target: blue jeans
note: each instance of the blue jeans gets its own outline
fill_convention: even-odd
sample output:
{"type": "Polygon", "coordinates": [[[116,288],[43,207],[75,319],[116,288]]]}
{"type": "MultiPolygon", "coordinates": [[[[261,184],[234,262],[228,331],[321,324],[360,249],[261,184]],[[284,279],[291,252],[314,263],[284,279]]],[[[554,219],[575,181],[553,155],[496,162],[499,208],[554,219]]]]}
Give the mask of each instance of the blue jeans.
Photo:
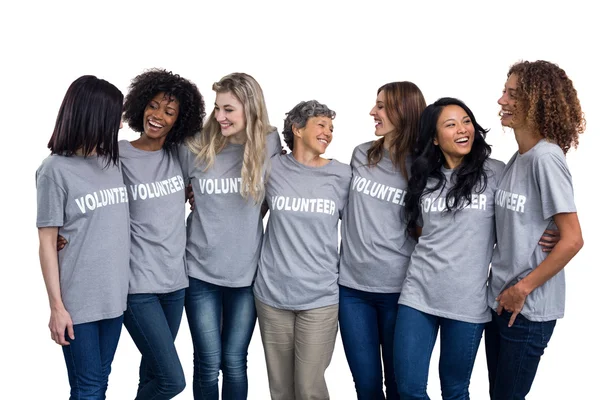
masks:
{"type": "Polygon", "coordinates": [[[142,356],[139,372],[140,377],[136,399],[151,399],[155,400],[170,399],[185,389],[185,376],[174,343],[182,318],[185,296],[185,288],[174,292],[163,294],[129,294],[128,299],[128,308],[124,315],[124,324],[142,356]]]}
{"type": "Polygon", "coordinates": [[[374,293],[357,290],[340,285],[339,319],[340,331],[345,353],[354,381],[358,400],[394,400],[399,399],[393,365],[393,354],[394,332],[397,314],[399,293],[374,293]],[[382,385],[383,375],[385,376],[386,395],[384,396],[382,385]],[[382,372],[382,358],[384,374],[382,372]]]}
{"type": "Polygon", "coordinates": [[[210,400],[218,399],[218,385],[219,369],[223,371],[222,400],[246,399],[248,395],[247,362],[248,349],[257,318],[252,287],[229,288],[212,284],[189,277],[190,285],[186,294],[185,308],[194,348],[194,363],[193,390],[195,399],[210,400]]]}
{"type": "Polygon", "coordinates": [[[531,387],[541,358],[554,330],[557,321],[537,322],[531,321],[519,314],[511,328],[507,325],[512,314],[504,310],[500,316],[492,309],[492,321],[487,324],[485,330],[485,342],[490,388],[490,399],[495,400],[515,400],[524,399],[531,387]]]}
{"type": "Polygon", "coordinates": [[[67,369],[71,391],[70,400],[81,400],[104,399],[108,385],[108,378],[111,370],[111,366],[116,350],[122,327],[123,316],[120,317],[73,325],[75,339],[72,340],[66,336],[71,345],[62,347],[67,369]]]}
{"type": "Polygon", "coordinates": [[[439,371],[443,400],[469,399],[469,385],[475,359],[485,324],[471,323],[444,318],[424,313],[408,306],[400,305],[398,309],[394,343],[394,362],[398,391],[403,400],[429,399],[426,390],[431,356],[436,340],[438,329],[440,330],[440,350],[439,371]]]}

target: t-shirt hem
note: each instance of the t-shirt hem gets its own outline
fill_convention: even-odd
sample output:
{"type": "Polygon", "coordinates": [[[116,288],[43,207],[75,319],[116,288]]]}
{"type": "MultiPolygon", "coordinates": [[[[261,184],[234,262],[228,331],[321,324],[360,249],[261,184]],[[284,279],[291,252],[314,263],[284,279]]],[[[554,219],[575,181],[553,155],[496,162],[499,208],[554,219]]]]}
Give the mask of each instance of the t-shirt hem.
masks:
{"type": "Polygon", "coordinates": [[[36,227],[40,228],[49,227],[62,227],[63,225],[63,221],[53,220],[55,221],[50,220],[52,221],[36,221],[36,227]]]}
{"type": "Polygon", "coordinates": [[[401,286],[395,287],[373,287],[369,286],[359,285],[353,282],[349,282],[341,279],[337,282],[340,286],[344,286],[353,289],[373,293],[401,293],[401,286]]]}
{"type": "Polygon", "coordinates": [[[173,287],[165,288],[164,287],[158,288],[137,288],[129,290],[128,294],[165,294],[174,292],[189,287],[189,281],[173,287]]]}
{"type": "Polygon", "coordinates": [[[485,316],[480,317],[476,317],[460,315],[448,312],[441,310],[431,308],[405,300],[399,300],[399,304],[407,306],[428,314],[444,318],[470,323],[479,324],[486,323],[491,321],[491,316],[486,309],[485,316]]]}
{"type": "Polygon", "coordinates": [[[80,318],[72,318],[72,321],[74,325],[76,325],[86,323],[99,321],[103,320],[116,318],[122,315],[126,309],[126,307],[124,307],[122,311],[117,311],[95,315],[79,319],[80,318]]]}
{"type": "Polygon", "coordinates": [[[298,305],[286,305],[273,301],[266,299],[259,295],[258,296],[255,291],[254,294],[255,298],[261,302],[271,307],[284,310],[295,311],[302,311],[320,308],[329,306],[339,304],[339,296],[336,296],[336,298],[320,302],[315,302],[306,304],[298,305]]]}

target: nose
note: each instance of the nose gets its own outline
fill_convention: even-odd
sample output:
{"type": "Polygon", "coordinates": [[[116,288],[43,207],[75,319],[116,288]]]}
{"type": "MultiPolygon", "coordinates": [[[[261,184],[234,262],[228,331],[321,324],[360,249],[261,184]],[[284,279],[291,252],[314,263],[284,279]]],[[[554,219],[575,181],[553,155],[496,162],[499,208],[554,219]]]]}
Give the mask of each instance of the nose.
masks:
{"type": "Polygon", "coordinates": [[[463,123],[459,123],[458,128],[458,132],[461,133],[465,133],[467,132],[466,125],[463,123]]]}
{"type": "Polygon", "coordinates": [[[369,115],[374,117],[376,114],[376,106],[373,106],[369,113],[369,115]]]}
{"type": "Polygon", "coordinates": [[[506,91],[505,93],[503,93],[501,97],[498,99],[497,103],[502,106],[507,104],[507,98],[506,100],[507,95],[506,91]]]}
{"type": "Polygon", "coordinates": [[[224,120],[224,114],[223,110],[215,110],[215,119],[219,122],[225,121],[224,120]]]}

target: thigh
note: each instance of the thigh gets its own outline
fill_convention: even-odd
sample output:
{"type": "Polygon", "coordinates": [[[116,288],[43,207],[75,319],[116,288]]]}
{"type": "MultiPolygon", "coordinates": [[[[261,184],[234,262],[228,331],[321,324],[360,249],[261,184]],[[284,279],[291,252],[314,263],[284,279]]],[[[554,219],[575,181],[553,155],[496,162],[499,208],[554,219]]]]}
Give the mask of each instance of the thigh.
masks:
{"type": "Polygon", "coordinates": [[[339,305],[335,305],[297,312],[295,331],[295,368],[294,379],[297,397],[301,398],[320,399],[328,398],[328,393],[324,378],[324,374],[332,359],[337,332],[339,305]]]}
{"type": "Polygon", "coordinates": [[[69,377],[72,398],[103,398],[108,382],[108,375],[110,371],[110,363],[114,354],[118,340],[117,329],[119,334],[122,318],[107,320],[113,322],[112,331],[116,338],[103,338],[102,320],[93,322],[74,325],[74,340],[68,339],[71,344],[62,347],[69,377]],[[110,362],[106,365],[108,358],[110,362]]]}
{"type": "Polygon", "coordinates": [[[245,359],[248,349],[255,326],[257,317],[252,286],[239,288],[229,288],[224,291],[223,302],[223,312],[222,345],[224,353],[242,355],[245,359]]]}
{"type": "Polygon", "coordinates": [[[220,287],[194,278],[189,278],[189,286],[186,292],[185,303],[185,308],[195,352],[204,353],[216,353],[220,354],[221,348],[221,325],[222,303],[222,293],[220,287]]]}
{"type": "Polygon", "coordinates": [[[382,375],[381,370],[380,343],[380,336],[378,318],[378,312],[375,304],[366,297],[366,293],[356,290],[340,286],[339,321],[340,333],[346,357],[355,382],[360,385],[363,380],[370,382],[378,381],[381,386],[382,375]]]}
{"type": "Polygon", "coordinates": [[[155,374],[162,374],[169,369],[180,368],[180,363],[174,343],[174,337],[161,301],[160,295],[154,294],[134,294],[128,296],[128,308],[125,314],[124,324],[132,339],[142,355],[145,366],[150,368],[155,374]]]}
{"type": "Polygon", "coordinates": [[[176,338],[182,318],[185,300],[186,289],[181,289],[170,293],[162,294],[159,297],[163,312],[172,335],[173,341],[176,338]]]}
{"type": "Polygon", "coordinates": [[[283,400],[294,399],[294,329],[296,317],[294,311],[276,309],[265,304],[256,299],[255,301],[261,336],[266,362],[270,393],[273,400],[283,400]]]}
{"type": "Polygon", "coordinates": [[[486,359],[488,375],[490,398],[492,398],[492,390],[495,384],[500,344],[500,338],[498,328],[496,324],[495,317],[496,313],[495,310],[490,309],[492,320],[485,325],[484,334],[486,359]]]}
{"type": "Polygon", "coordinates": [[[468,398],[468,389],[471,375],[485,324],[483,323],[471,323],[444,318],[442,318],[440,324],[440,352],[439,371],[443,397],[446,399],[461,399],[468,398]]]}
{"type": "Polygon", "coordinates": [[[555,327],[556,321],[538,322],[530,321],[521,315],[518,315],[513,325],[509,329],[508,324],[511,314],[505,311],[499,316],[493,318],[499,333],[499,350],[495,384],[493,390],[493,399],[524,399],[531,387],[536,374],[538,365],[555,327]]]}
{"type": "Polygon", "coordinates": [[[377,318],[379,329],[379,338],[381,345],[381,352],[384,368],[386,392],[386,398],[389,400],[394,400],[398,399],[396,379],[395,381],[393,350],[394,350],[394,338],[397,315],[399,293],[383,293],[378,294],[377,311],[377,318]]]}
{"type": "Polygon", "coordinates": [[[407,397],[414,396],[425,396],[430,362],[432,353],[435,343],[439,326],[439,318],[401,304],[398,308],[394,339],[394,369],[399,393],[407,397]]]}

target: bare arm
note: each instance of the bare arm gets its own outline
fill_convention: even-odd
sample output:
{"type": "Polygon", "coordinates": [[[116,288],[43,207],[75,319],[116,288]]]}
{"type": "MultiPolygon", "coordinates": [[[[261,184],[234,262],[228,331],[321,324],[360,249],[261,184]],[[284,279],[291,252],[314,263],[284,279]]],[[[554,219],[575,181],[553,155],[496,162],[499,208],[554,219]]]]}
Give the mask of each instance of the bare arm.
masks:
{"type": "Polygon", "coordinates": [[[498,296],[497,300],[499,304],[497,311],[499,315],[504,309],[513,313],[509,323],[510,328],[523,307],[527,296],[533,291],[561,271],[583,246],[583,239],[577,213],[562,213],[554,216],[554,220],[559,230],[560,237],[555,246],[544,261],[527,276],[511,287],[506,289],[498,296]]]}
{"type": "Polygon", "coordinates": [[[49,325],[52,340],[61,345],[70,345],[65,336],[65,331],[67,331],[69,337],[74,340],[73,324],[70,316],[63,303],[60,288],[59,271],[57,249],[57,245],[58,227],[45,227],[38,229],[39,241],[39,255],[42,272],[47,291],[51,313],[49,325]]]}

